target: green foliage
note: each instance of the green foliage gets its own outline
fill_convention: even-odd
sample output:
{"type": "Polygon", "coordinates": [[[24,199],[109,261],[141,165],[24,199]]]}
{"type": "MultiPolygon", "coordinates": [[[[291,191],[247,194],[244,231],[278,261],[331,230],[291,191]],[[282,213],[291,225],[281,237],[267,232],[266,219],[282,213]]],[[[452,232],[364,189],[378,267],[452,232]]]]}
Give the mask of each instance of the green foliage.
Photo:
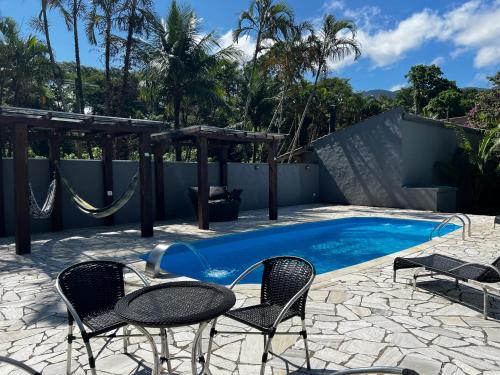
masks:
{"type": "Polygon", "coordinates": [[[462,115],[465,111],[463,104],[463,96],[458,90],[454,89],[450,89],[448,90],[442,91],[436,96],[429,100],[428,104],[424,108],[423,110],[427,117],[445,119],[452,117],[456,117],[462,115]]]}
{"type": "Polygon", "coordinates": [[[495,128],[499,126],[500,122],[500,72],[497,72],[495,76],[488,78],[492,84],[492,88],[479,93],[477,97],[476,105],[468,112],[468,122],[469,126],[479,128],[495,128]]]}

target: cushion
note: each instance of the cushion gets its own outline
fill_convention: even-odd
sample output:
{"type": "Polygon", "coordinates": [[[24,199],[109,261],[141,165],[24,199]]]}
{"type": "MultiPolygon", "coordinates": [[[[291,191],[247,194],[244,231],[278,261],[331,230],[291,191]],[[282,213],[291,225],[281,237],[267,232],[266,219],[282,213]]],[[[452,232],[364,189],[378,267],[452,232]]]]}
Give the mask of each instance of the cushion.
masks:
{"type": "Polygon", "coordinates": [[[209,191],[209,200],[227,199],[228,195],[228,193],[226,187],[218,186],[210,186],[209,191]]]}

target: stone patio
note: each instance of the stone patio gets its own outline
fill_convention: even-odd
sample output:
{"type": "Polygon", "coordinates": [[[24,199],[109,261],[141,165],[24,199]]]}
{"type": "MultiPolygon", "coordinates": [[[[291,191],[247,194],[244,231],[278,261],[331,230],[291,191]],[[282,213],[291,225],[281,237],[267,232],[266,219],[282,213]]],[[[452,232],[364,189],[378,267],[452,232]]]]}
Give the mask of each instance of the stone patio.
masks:
{"type": "MultiPolygon", "coordinates": [[[[392,280],[392,260],[396,255],[435,251],[475,261],[490,262],[500,256],[500,228],[493,232],[492,217],[472,216],[472,237],[463,242],[459,231],[405,251],[351,267],[318,276],[310,294],[307,319],[310,345],[313,354],[311,374],[333,374],[335,369],[376,365],[396,365],[417,370],[421,375],[500,374],[500,323],[494,319],[484,320],[482,316],[482,293],[462,285],[458,291],[452,282],[441,280],[424,281],[416,292],[408,284],[412,271],[401,271],[395,284],[392,280]],[[455,297],[460,291],[464,300],[476,306],[474,310],[437,295],[428,293],[425,289],[455,297]]],[[[33,235],[33,253],[28,256],[16,256],[12,237],[0,241],[0,353],[25,362],[45,374],[65,374],[66,326],[65,311],[54,290],[54,280],[58,272],[68,265],[79,261],[108,258],[138,263],[138,256],[152,249],[159,242],[185,241],[268,226],[352,216],[380,216],[440,220],[445,216],[429,212],[350,206],[309,205],[281,208],[279,221],[273,224],[266,220],[267,210],[246,211],[238,222],[213,224],[211,231],[201,231],[190,221],[167,222],[155,228],[155,238],[142,239],[136,227],[128,226],[79,230],[33,235]]],[[[213,374],[258,374],[263,339],[258,336],[220,336],[216,337],[212,361],[213,374]]],[[[115,340],[97,356],[97,369],[100,374],[150,374],[151,353],[145,340],[137,337],[129,349],[130,355],[122,354],[122,340],[115,340]]],[[[305,364],[302,340],[294,336],[278,336],[273,343],[274,351],[281,355],[271,360],[267,370],[269,374],[308,373],[300,368],[305,364]]],[[[194,326],[171,330],[171,354],[189,356],[189,345],[194,336],[194,326]]],[[[85,374],[88,368],[86,353],[78,340],[74,346],[73,367],[75,374],[85,374]]],[[[255,303],[260,292],[255,285],[244,285],[237,290],[238,305],[255,303]]],[[[173,360],[175,374],[189,374],[189,360],[173,360]]],[[[232,321],[220,319],[220,329],[242,328],[232,321]]],[[[11,367],[0,365],[0,374],[18,374],[11,367]]],[[[92,344],[96,354],[104,340],[93,340],[92,344]]],[[[497,316],[498,301],[494,300],[493,317],[497,316]]],[[[297,330],[297,321],[284,327],[297,330]]],[[[134,280],[130,280],[130,289],[136,287],[134,280]]]]}

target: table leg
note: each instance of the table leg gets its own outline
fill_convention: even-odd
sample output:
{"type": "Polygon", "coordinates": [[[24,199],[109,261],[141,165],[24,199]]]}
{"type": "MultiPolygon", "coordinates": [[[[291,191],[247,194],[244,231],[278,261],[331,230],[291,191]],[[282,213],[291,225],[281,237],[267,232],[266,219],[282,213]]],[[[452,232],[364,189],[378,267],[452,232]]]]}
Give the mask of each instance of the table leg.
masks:
{"type": "Polygon", "coordinates": [[[197,360],[198,352],[200,356],[199,359],[203,367],[203,371],[202,373],[206,374],[211,375],[210,370],[205,366],[205,362],[202,351],[201,345],[202,335],[204,330],[207,326],[209,322],[204,322],[200,324],[193,341],[192,352],[191,356],[192,372],[193,375],[197,375],[197,360]]]}
{"type": "Polygon", "coordinates": [[[153,368],[152,375],[159,375],[161,374],[160,370],[159,359],[158,351],[154,340],[150,333],[144,328],[136,325],[133,325],[136,329],[144,335],[149,342],[150,344],[153,356],[153,368]]]}
{"type": "Polygon", "coordinates": [[[172,371],[170,357],[168,345],[168,339],[167,332],[165,328],[161,328],[160,330],[161,344],[161,355],[160,360],[163,365],[164,360],[167,364],[168,373],[171,375],[172,371]]]}

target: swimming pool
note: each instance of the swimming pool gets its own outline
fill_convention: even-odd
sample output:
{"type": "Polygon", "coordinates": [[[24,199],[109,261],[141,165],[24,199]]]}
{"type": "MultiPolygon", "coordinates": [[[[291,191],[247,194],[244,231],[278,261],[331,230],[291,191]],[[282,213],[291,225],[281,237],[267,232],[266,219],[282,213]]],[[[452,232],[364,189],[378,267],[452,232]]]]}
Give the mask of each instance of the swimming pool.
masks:
{"type": "MultiPolygon", "coordinates": [[[[191,242],[189,248],[182,245],[176,245],[170,248],[162,259],[161,268],[168,272],[201,280],[224,284],[229,284],[242,272],[251,265],[268,257],[282,255],[292,255],[305,258],[315,265],[318,274],[331,271],[360,263],[412,247],[427,241],[432,230],[438,222],[374,217],[369,218],[353,217],[347,218],[283,226],[221,236],[209,239],[191,242]]],[[[255,271],[242,282],[255,283],[260,281],[261,273],[255,271]]],[[[440,236],[449,233],[461,227],[449,223],[440,232],[440,236]]]]}

